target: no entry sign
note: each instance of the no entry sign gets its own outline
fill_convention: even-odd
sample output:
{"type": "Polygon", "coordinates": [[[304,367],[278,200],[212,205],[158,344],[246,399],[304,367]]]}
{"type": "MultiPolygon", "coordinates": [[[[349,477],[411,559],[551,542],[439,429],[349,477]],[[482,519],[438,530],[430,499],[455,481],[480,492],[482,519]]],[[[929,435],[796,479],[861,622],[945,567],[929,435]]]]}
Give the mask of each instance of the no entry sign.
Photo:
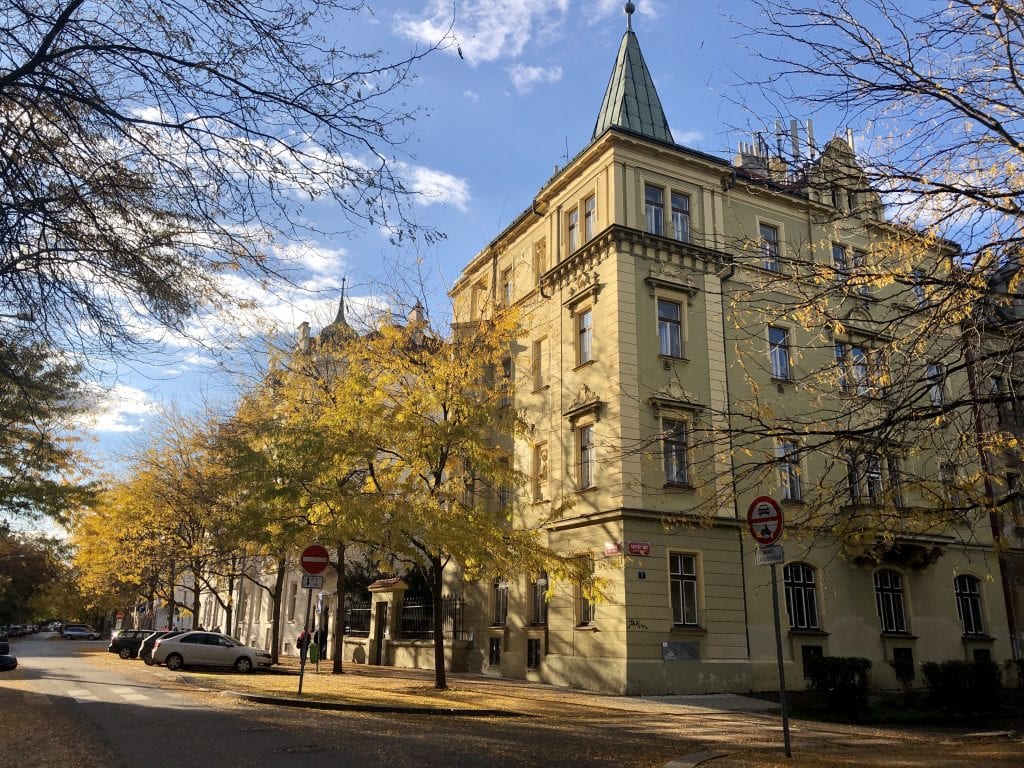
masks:
{"type": "Polygon", "coordinates": [[[768,496],[761,496],[754,499],[749,508],[747,517],[749,530],[754,539],[761,545],[770,545],[777,541],[782,534],[783,526],[783,519],[781,507],[776,500],[768,496]]]}
{"type": "Polygon", "coordinates": [[[329,554],[326,548],[321,545],[316,544],[306,547],[303,551],[300,560],[301,567],[305,573],[313,575],[322,573],[326,568],[329,562],[329,554]]]}

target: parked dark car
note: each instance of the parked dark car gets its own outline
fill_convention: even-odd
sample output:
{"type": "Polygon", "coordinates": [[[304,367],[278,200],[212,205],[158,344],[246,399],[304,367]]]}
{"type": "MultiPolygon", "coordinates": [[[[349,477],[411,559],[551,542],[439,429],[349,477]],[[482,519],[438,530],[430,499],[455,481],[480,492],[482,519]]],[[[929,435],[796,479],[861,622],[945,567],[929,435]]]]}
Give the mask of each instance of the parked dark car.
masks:
{"type": "Polygon", "coordinates": [[[14,670],[18,664],[17,659],[12,655],[10,655],[10,650],[7,642],[0,642],[0,672],[4,672],[14,670]]]}
{"type": "Polygon", "coordinates": [[[146,665],[151,666],[155,664],[152,657],[152,653],[155,646],[156,641],[165,637],[172,637],[183,633],[183,630],[173,630],[171,631],[164,630],[160,631],[153,631],[147,635],[141,644],[138,653],[139,658],[143,660],[146,665]]]}
{"type": "Polygon", "coordinates": [[[148,630],[129,630],[117,630],[112,637],[107,650],[113,653],[117,653],[122,659],[137,658],[141,646],[146,637],[152,632],[148,630]]]}

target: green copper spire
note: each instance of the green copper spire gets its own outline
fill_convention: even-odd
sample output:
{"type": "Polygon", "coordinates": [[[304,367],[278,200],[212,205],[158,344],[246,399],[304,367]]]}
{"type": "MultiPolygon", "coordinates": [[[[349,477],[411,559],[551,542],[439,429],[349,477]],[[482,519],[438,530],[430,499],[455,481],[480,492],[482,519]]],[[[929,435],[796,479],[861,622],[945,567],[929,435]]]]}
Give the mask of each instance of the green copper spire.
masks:
{"type": "Polygon", "coordinates": [[[610,127],[619,127],[650,138],[674,144],[670,129],[652,79],[641,52],[636,35],[632,30],[631,19],[635,6],[629,1],[625,7],[627,18],[627,29],[622,39],[615,65],[610,78],[593,133],[595,139],[610,127]]]}

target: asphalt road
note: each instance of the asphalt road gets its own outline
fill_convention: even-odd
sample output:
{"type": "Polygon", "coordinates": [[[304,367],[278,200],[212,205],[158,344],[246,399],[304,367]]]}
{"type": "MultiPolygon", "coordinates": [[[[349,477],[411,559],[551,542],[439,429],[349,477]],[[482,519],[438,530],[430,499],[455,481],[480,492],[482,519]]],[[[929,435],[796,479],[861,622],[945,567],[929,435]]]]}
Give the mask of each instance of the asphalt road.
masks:
{"type": "Polygon", "coordinates": [[[511,768],[537,766],[654,768],[681,754],[679,741],[630,732],[628,728],[581,727],[543,718],[479,718],[430,715],[381,715],[286,709],[240,702],[222,694],[192,690],[163,667],[148,668],[137,661],[94,663],[81,651],[105,648],[105,641],[65,641],[48,634],[19,639],[12,647],[19,659],[18,675],[26,680],[31,690],[56,702],[61,713],[79,720],[113,751],[123,768],[179,768],[196,765],[206,768],[313,768],[320,765],[335,768],[511,768]]]}

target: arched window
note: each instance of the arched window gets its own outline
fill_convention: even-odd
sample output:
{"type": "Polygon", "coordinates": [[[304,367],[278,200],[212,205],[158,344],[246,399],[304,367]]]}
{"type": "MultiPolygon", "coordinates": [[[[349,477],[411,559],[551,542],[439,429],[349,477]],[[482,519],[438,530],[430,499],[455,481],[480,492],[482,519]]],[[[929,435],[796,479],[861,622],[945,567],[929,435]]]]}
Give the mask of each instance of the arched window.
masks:
{"type": "Polygon", "coordinates": [[[954,591],[956,600],[958,616],[961,622],[964,634],[984,634],[981,606],[980,583],[979,578],[966,574],[957,576],[954,580],[954,591]]]}
{"type": "Polygon", "coordinates": [[[783,568],[785,599],[790,628],[794,630],[820,630],[817,602],[815,569],[804,563],[790,563],[783,568]]]}
{"type": "Polygon", "coordinates": [[[877,609],[882,631],[903,633],[907,632],[907,624],[905,615],[902,579],[900,574],[892,570],[879,570],[874,575],[874,586],[877,609]]]}

